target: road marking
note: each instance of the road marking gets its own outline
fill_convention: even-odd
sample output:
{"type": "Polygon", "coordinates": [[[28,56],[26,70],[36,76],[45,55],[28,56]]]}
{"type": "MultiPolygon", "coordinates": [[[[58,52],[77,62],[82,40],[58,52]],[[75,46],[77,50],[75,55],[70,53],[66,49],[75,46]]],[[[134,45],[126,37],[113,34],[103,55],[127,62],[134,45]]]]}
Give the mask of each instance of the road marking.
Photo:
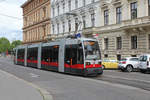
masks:
{"type": "Polygon", "coordinates": [[[29,73],[30,76],[34,78],[40,77],[41,76],[33,73],[29,73]]]}
{"type": "Polygon", "coordinates": [[[127,80],[132,81],[138,81],[148,83],[150,83],[150,81],[140,80],[139,79],[127,78],[115,76],[105,75],[106,77],[115,78],[127,80]]]}

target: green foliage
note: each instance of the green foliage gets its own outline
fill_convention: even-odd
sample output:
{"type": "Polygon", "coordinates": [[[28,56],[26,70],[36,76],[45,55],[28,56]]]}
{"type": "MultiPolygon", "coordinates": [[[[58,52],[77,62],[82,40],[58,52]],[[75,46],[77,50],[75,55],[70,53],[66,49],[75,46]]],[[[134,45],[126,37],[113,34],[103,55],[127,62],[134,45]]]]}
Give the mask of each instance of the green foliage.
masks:
{"type": "Polygon", "coordinates": [[[16,40],[12,42],[10,48],[12,49],[18,46],[19,45],[23,44],[22,43],[20,40],[16,40]]]}
{"type": "Polygon", "coordinates": [[[10,49],[10,43],[8,39],[4,37],[0,38],[0,53],[5,52],[10,49]]]}

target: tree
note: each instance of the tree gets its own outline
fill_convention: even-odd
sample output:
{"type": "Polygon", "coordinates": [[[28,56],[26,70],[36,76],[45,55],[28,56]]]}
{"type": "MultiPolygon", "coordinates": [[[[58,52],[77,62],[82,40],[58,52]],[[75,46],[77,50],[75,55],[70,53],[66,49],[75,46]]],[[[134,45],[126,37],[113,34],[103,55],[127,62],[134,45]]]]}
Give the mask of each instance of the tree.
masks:
{"type": "Polygon", "coordinates": [[[4,37],[0,38],[0,53],[8,51],[10,48],[10,43],[8,39],[4,37]]]}
{"type": "Polygon", "coordinates": [[[19,45],[23,44],[22,43],[20,40],[16,40],[12,42],[10,48],[12,49],[18,46],[19,45]]]}

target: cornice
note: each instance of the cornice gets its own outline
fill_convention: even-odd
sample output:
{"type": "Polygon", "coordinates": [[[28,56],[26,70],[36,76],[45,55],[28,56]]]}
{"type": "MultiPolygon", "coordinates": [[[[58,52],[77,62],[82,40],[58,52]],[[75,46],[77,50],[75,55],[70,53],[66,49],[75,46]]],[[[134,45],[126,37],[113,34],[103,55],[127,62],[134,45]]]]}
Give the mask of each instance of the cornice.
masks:
{"type": "Polygon", "coordinates": [[[23,30],[24,30],[31,27],[35,26],[39,24],[41,24],[45,22],[50,22],[50,18],[47,18],[47,19],[40,21],[31,25],[24,27],[23,26],[23,30]]]}
{"type": "Polygon", "coordinates": [[[23,4],[22,3],[21,8],[25,7],[26,5],[33,1],[34,0],[28,0],[23,4]]]}

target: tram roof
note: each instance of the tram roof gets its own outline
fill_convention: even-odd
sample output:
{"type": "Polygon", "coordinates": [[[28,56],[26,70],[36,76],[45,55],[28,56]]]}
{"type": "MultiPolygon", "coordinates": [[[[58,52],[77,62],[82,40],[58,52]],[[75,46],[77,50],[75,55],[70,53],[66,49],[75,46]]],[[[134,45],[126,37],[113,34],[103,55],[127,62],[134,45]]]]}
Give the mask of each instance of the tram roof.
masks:
{"type": "Polygon", "coordinates": [[[67,38],[63,39],[54,41],[52,41],[45,43],[29,44],[21,45],[15,48],[15,49],[19,49],[32,48],[39,47],[40,45],[45,46],[56,45],[60,45],[63,40],[65,40],[65,43],[68,44],[78,44],[78,41],[98,41],[96,39],[92,38],[67,38]]]}

